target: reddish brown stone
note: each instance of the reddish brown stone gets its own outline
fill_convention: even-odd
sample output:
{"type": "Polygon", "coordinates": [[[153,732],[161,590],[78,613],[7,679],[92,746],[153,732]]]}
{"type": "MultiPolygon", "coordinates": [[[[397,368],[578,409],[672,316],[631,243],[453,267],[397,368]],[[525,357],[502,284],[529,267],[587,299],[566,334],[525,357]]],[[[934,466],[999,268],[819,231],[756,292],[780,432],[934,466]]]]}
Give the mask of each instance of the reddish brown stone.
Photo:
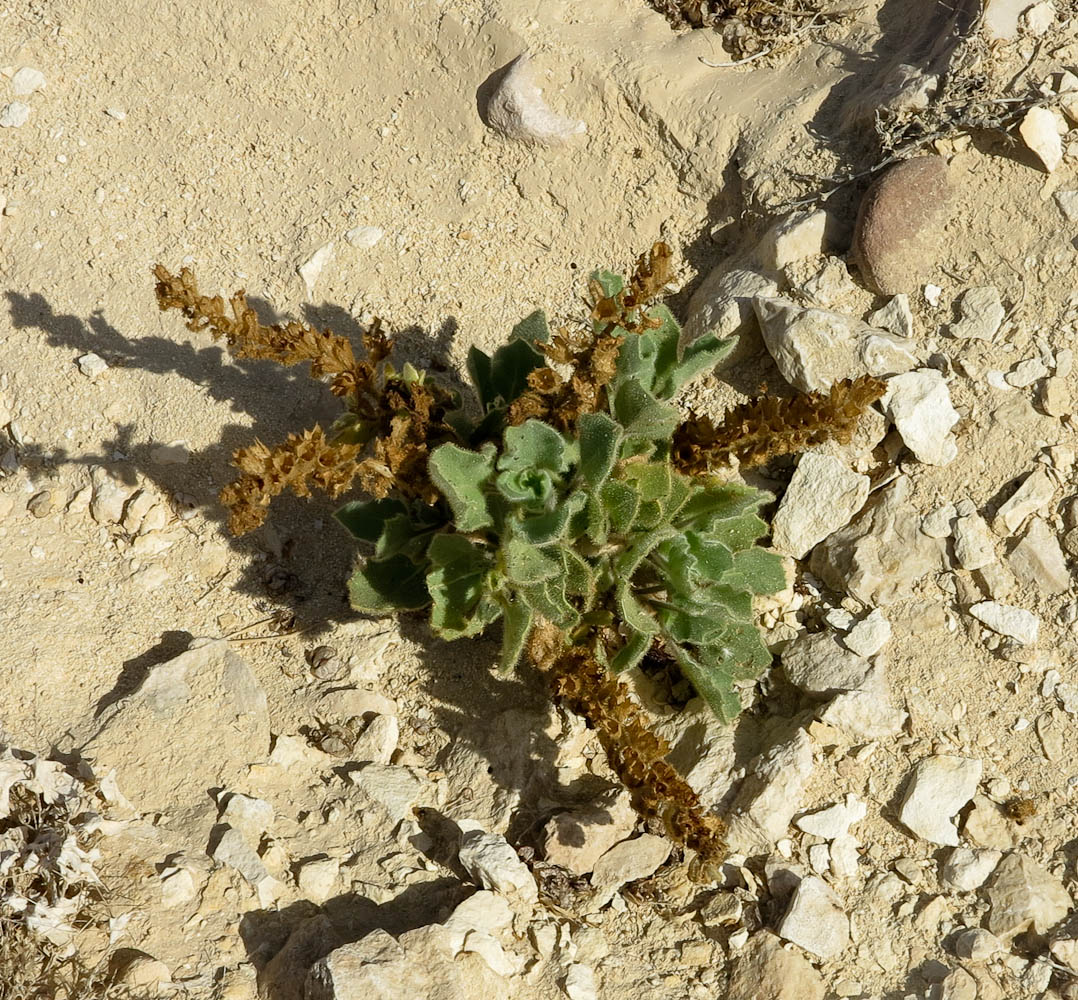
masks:
{"type": "Polygon", "coordinates": [[[938,256],[942,226],[948,217],[952,193],[945,162],[939,156],[923,156],[904,161],[891,168],[873,183],[862,198],[854,233],[854,255],[865,283],[880,294],[891,295],[912,291],[929,275],[938,256]]]}

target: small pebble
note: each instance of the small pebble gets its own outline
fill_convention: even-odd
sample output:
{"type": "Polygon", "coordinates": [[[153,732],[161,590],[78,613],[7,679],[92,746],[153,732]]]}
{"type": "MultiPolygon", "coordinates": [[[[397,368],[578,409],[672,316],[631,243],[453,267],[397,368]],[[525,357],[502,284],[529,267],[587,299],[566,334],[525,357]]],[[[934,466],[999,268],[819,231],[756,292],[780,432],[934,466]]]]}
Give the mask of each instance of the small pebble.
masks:
{"type": "Polygon", "coordinates": [[[88,353],[76,359],[76,363],[81,373],[90,378],[94,379],[108,369],[108,364],[100,357],[94,353],[88,353]]]}
{"type": "Polygon", "coordinates": [[[53,505],[53,499],[50,491],[41,491],[33,496],[27,503],[27,508],[33,517],[38,518],[44,518],[51,512],[53,505]]]}
{"type": "Polygon", "coordinates": [[[16,96],[28,96],[45,87],[46,79],[42,72],[32,67],[21,67],[14,75],[11,80],[12,93],[16,96]]]}
{"type": "Polygon", "coordinates": [[[105,109],[105,114],[117,121],[122,121],[126,119],[127,115],[125,111],[116,107],[110,107],[105,109]]]}
{"type": "Polygon", "coordinates": [[[375,226],[358,226],[346,231],[345,238],[351,245],[363,248],[372,248],[384,237],[384,230],[375,226]]]}
{"type": "Polygon", "coordinates": [[[30,105],[20,101],[13,101],[0,109],[0,128],[15,128],[20,127],[28,121],[30,114],[30,105]]]}

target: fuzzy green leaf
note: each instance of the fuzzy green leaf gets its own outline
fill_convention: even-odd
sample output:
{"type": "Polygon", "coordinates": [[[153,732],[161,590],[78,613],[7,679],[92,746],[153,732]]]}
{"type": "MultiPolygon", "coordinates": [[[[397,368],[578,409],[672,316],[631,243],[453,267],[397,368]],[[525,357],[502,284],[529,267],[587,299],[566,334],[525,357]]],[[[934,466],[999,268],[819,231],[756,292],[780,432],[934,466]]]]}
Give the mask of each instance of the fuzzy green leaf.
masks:
{"type": "Polygon", "coordinates": [[[397,554],[403,554],[414,560],[419,560],[423,556],[431,537],[431,528],[415,524],[409,516],[401,514],[388,519],[375,547],[375,558],[384,559],[397,554]]]}
{"type": "Polygon", "coordinates": [[[640,633],[649,636],[657,635],[660,630],[659,624],[656,619],[632,593],[631,586],[627,581],[623,581],[618,587],[616,597],[618,609],[626,625],[640,633]]]}
{"type": "Polygon", "coordinates": [[[545,511],[554,497],[554,483],[550,472],[544,469],[525,468],[517,470],[509,470],[499,473],[495,480],[495,485],[500,494],[512,504],[520,506],[529,511],[545,511]]]}
{"type": "Polygon", "coordinates": [[[674,657],[683,674],[696,691],[723,722],[728,724],[740,713],[742,706],[740,697],[733,687],[733,677],[721,669],[703,665],[686,650],[676,644],[670,643],[668,649],[674,657]]]}
{"type": "Polygon", "coordinates": [[[453,511],[457,530],[463,532],[475,531],[493,524],[487,505],[484,488],[493,471],[496,448],[492,443],[487,443],[479,452],[469,451],[451,443],[446,443],[435,449],[428,460],[428,469],[432,482],[446,497],[453,511]]]}
{"type": "Polygon", "coordinates": [[[671,374],[669,386],[656,387],[656,394],[663,398],[671,398],[683,386],[700,373],[716,366],[732,351],[737,342],[738,337],[720,338],[712,333],[706,333],[685,347],[680,362],[671,374]]]}
{"type": "Polygon", "coordinates": [[[734,555],[732,570],[724,577],[722,582],[732,587],[744,589],[754,594],[773,594],[785,589],[787,584],[783,560],[779,555],[757,547],[751,547],[738,552],[734,555]]]}
{"type": "Polygon", "coordinates": [[[674,431],[681,422],[681,416],[676,408],[655,398],[638,380],[630,379],[621,383],[615,392],[612,410],[613,417],[624,427],[624,441],[628,444],[656,441],[669,441],[674,431]]]}
{"type": "Polygon", "coordinates": [[[413,562],[405,556],[399,555],[385,560],[368,559],[355,570],[348,583],[348,589],[351,606],[358,611],[373,613],[384,613],[402,610],[414,610],[426,607],[432,602],[425,581],[426,567],[413,562]]]}
{"type": "Polygon", "coordinates": [[[428,552],[432,568],[427,577],[427,585],[433,600],[431,624],[435,632],[447,640],[476,634],[497,618],[501,611],[497,603],[485,594],[485,578],[491,567],[490,556],[467,539],[457,534],[440,534],[431,543],[428,552]]]}
{"type": "Polygon", "coordinates": [[[533,370],[546,365],[546,358],[524,339],[513,339],[496,350],[492,358],[491,377],[495,402],[500,398],[506,404],[512,403],[528,388],[527,377],[533,370]]]}
{"type": "Polygon", "coordinates": [[[520,594],[533,610],[554,624],[564,629],[573,628],[579,621],[579,614],[566,597],[564,578],[560,576],[543,582],[520,587],[520,594]]]}
{"type": "Polygon", "coordinates": [[[605,297],[611,298],[619,294],[624,289],[624,282],[621,276],[605,270],[596,270],[589,275],[590,279],[598,283],[605,297]]]}
{"type": "Polygon", "coordinates": [[[537,584],[562,574],[562,566],[559,560],[520,538],[511,538],[503,548],[506,574],[514,584],[523,585],[537,584]]]}
{"type": "Polygon", "coordinates": [[[550,336],[549,324],[543,310],[536,310],[517,323],[510,332],[510,339],[518,339],[530,344],[549,342],[550,336]]]}
{"type": "Polygon", "coordinates": [[[639,493],[629,484],[618,480],[607,480],[600,489],[600,498],[610,520],[610,529],[617,533],[626,533],[630,528],[638,511],[640,500],[639,493]]]}
{"type": "Polygon", "coordinates": [[[544,470],[556,474],[566,471],[576,456],[576,450],[556,429],[537,419],[529,419],[521,425],[507,428],[505,432],[505,450],[498,462],[498,469],[506,471],[544,470]]]}
{"type": "Polygon", "coordinates": [[[660,326],[646,331],[641,335],[641,352],[644,353],[644,343],[648,344],[648,352],[652,374],[651,382],[648,386],[653,395],[660,399],[670,399],[676,390],[675,375],[678,364],[678,350],[681,333],[680,327],[669,309],[663,305],[656,305],[648,310],[646,315],[660,321],[660,326]]]}
{"type": "Polygon", "coordinates": [[[395,516],[407,514],[407,508],[401,501],[393,499],[381,499],[365,501],[352,501],[344,504],[334,513],[334,517],[358,540],[376,543],[383,531],[387,521],[395,516]]]}
{"type": "Polygon", "coordinates": [[[584,597],[589,606],[595,591],[595,575],[587,562],[571,549],[562,547],[561,554],[565,571],[566,592],[571,595],[584,597]]]}
{"type": "Polygon", "coordinates": [[[653,642],[653,636],[636,633],[629,636],[626,642],[617,652],[610,661],[609,666],[612,672],[616,674],[636,666],[648,652],[653,642]]]}
{"type": "Polygon", "coordinates": [[[584,494],[577,492],[553,510],[524,518],[513,525],[513,529],[516,535],[532,545],[539,546],[545,545],[562,538],[573,515],[584,506],[587,498],[584,494]]]}
{"type": "Polygon", "coordinates": [[[521,597],[514,600],[505,599],[501,601],[503,613],[503,634],[501,652],[499,660],[500,671],[504,674],[512,670],[518,662],[532,627],[534,616],[532,610],[521,597]]]}
{"type": "Polygon", "coordinates": [[[578,421],[578,427],[580,451],[580,472],[587,484],[593,489],[599,488],[609,475],[617,459],[621,441],[621,429],[617,423],[603,412],[582,414],[578,421]]]}
{"type": "Polygon", "coordinates": [[[710,530],[712,526],[729,519],[738,518],[747,513],[755,513],[764,501],[770,500],[770,494],[736,483],[725,483],[706,487],[697,491],[679,512],[677,523],[685,527],[695,527],[701,530],[710,530]]]}

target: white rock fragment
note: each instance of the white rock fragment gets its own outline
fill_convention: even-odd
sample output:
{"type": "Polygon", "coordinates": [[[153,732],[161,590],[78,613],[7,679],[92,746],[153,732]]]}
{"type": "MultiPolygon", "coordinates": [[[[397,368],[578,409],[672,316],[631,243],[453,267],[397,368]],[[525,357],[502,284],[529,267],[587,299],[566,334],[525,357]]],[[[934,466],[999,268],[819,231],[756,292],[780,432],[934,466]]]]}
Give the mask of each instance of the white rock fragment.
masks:
{"type": "Polygon", "coordinates": [[[35,68],[25,66],[16,71],[11,80],[12,93],[17,97],[28,96],[45,87],[47,80],[41,71],[35,68]]]}
{"type": "Polygon", "coordinates": [[[255,844],[261,836],[272,827],[274,820],[274,810],[272,805],[267,801],[240,793],[231,793],[224,797],[224,802],[219,815],[220,821],[239,830],[255,844]]]}
{"type": "Polygon", "coordinates": [[[802,633],[783,652],[782,661],[783,671],[794,686],[810,694],[828,696],[861,687],[870,669],[870,664],[866,659],[842,646],[830,631],[815,633],[802,633]]]}
{"type": "Polygon", "coordinates": [[[270,878],[269,874],[255,850],[247,841],[239,830],[230,827],[224,831],[211,852],[211,857],[220,864],[236,869],[250,884],[256,886],[265,879],[270,878]]]}
{"type": "Polygon", "coordinates": [[[598,993],[593,970],[590,966],[580,963],[573,963],[568,966],[564,980],[564,988],[566,996],[571,1000],[598,1000],[598,993]]]}
{"type": "Polygon", "coordinates": [[[308,859],[301,863],[296,872],[296,882],[298,887],[309,900],[321,905],[333,895],[339,874],[339,863],[337,859],[328,857],[308,859]]]}
{"type": "Polygon", "coordinates": [[[979,963],[986,962],[1001,952],[1005,950],[1004,944],[992,933],[982,928],[976,927],[967,929],[959,933],[954,942],[955,954],[960,958],[979,963]]]}
{"type": "Polygon", "coordinates": [[[886,393],[881,401],[886,414],[894,423],[904,443],[922,463],[934,465],[948,465],[957,456],[957,445],[950,429],[959,421],[959,415],[951,403],[948,386],[941,373],[933,369],[921,369],[895,376],[888,380],[886,393]]]}
{"type": "Polygon", "coordinates": [[[373,248],[385,235],[385,231],[377,226],[356,226],[345,232],[345,239],[353,246],[366,249],[373,248]]]}
{"type": "Polygon", "coordinates": [[[1001,851],[988,848],[983,849],[955,847],[947,856],[941,868],[940,880],[943,885],[951,889],[962,892],[971,892],[982,886],[995,869],[1002,855],[1001,851]]]}
{"type": "Polygon", "coordinates": [[[805,213],[795,213],[781,220],[765,234],[756,250],[756,256],[765,267],[774,270],[780,270],[789,264],[823,253],[829,213],[821,209],[805,213]]]}
{"type": "Polygon", "coordinates": [[[351,759],[358,762],[370,761],[381,764],[389,764],[397,747],[399,739],[399,722],[396,716],[384,715],[376,715],[359,736],[352,748],[351,759]]]}
{"type": "Polygon", "coordinates": [[[709,332],[713,332],[720,337],[741,336],[756,327],[756,317],[752,303],[755,296],[772,297],[778,295],[778,286],[772,277],[748,269],[719,267],[713,270],[705,279],[690,300],[683,338],[688,343],[709,332]]]}
{"type": "Polygon", "coordinates": [[[791,742],[774,747],[754,760],[738,792],[728,819],[728,840],[731,850],[747,854],[770,852],[778,840],[786,834],[793,814],[799,810],[802,795],[813,770],[812,741],[805,730],[799,730],[791,742]]]}
{"type": "Polygon", "coordinates": [[[1048,369],[1043,362],[1038,359],[1028,359],[1017,364],[1012,371],[1005,375],[1006,382],[1014,388],[1026,388],[1048,374],[1048,369]]]}
{"type": "Polygon", "coordinates": [[[600,856],[616,843],[627,838],[631,834],[637,819],[628,793],[620,788],[612,788],[602,794],[592,803],[556,814],[546,825],[543,836],[543,855],[547,861],[580,875],[589,873],[600,856]]]}
{"type": "MultiPolygon", "coordinates": [[[[759,931],[749,940],[746,933],[746,946],[734,957],[727,992],[721,992],[721,1000],[823,1000],[826,992],[822,976],[797,948],[784,948],[780,939],[768,931],[759,931]]],[[[720,1000],[717,994],[713,1000],[720,1000]]]]}
{"type": "Polygon", "coordinates": [[[1074,583],[1055,532],[1043,518],[1034,516],[1031,520],[1023,537],[1007,557],[1008,564],[1020,582],[1034,587],[1046,594],[1055,595],[1066,593],[1074,583]]]}
{"type": "Polygon", "coordinates": [[[1056,191],[1053,196],[1057,206],[1063,215],[1065,220],[1072,224],[1078,224],[1078,190],[1068,190],[1066,191],[1056,191]]]}
{"type": "Polygon", "coordinates": [[[948,502],[935,509],[925,516],[921,523],[921,531],[930,538],[941,539],[949,537],[952,533],[952,523],[956,516],[956,509],[953,503],[948,502]]]}
{"type": "Polygon", "coordinates": [[[867,658],[876,655],[890,639],[892,632],[891,624],[878,608],[852,627],[842,638],[842,643],[855,654],[867,658]]]}
{"type": "Polygon", "coordinates": [[[959,321],[949,326],[946,331],[950,336],[960,339],[973,339],[993,341],[1006,315],[1000,296],[999,290],[994,286],[980,286],[967,289],[958,299],[959,321]]]}
{"type": "Polygon", "coordinates": [[[842,952],[849,942],[849,920],[831,889],[817,876],[809,876],[801,880],[794,893],[788,909],[777,930],[781,937],[798,945],[819,958],[830,959],[842,952]]]}
{"type": "Polygon", "coordinates": [[[1040,623],[1038,617],[1032,613],[1023,609],[993,601],[985,601],[972,605],[969,610],[972,615],[995,632],[1009,637],[1024,645],[1031,645],[1037,641],[1040,623]]]}
{"type": "Polygon", "coordinates": [[[192,872],[186,868],[174,868],[163,874],[161,883],[162,905],[166,908],[172,908],[186,904],[195,898],[197,894],[197,889],[192,872]]]}
{"type": "Polygon", "coordinates": [[[123,109],[116,107],[109,107],[104,110],[106,115],[118,121],[122,121],[126,119],[127,115],[123,109]]]}
{"type": "Polygon", "coordinates": [[[475,821],[461,820],[458,825],[463,829],[458,857],[462,865],[472,878],[484,887],[521,900],[528,905],[536,902],[538,895],[537,885],[530,871],[510,844],[501,835],[485,832],[475,821]]]}
{"type": "Polygon", "coordinates": [[[99,524],[118,523],[122,519],[124,506],[132,493],[133,487],[128,486],[108,472],[104,467],[96,466],[91,469],[92,498],[89,505],[91,515],[99,524]]]}
{"type": "Polygon", "coordinates": [[[1025,855],[1010,851],[996,868],[986,893],[990,906],[987,924],[988,930],[1007,941],[1031,927],[1036,934],[1044,935],[1065,917],[1073,904],[1070,896],[1060,880],[1025,855]]]}
{"type": "Polygon", "coordinates": [[[917,836],[932,843],[948,846],[958,846],[958,831],[951,819],[974,795],[982,773],[982,762],[978,760],[949,755],[938,755],[921,760],[914,769],[898,812],[898,819],[917,836]]]}
{"type": "Polygon", "coordinates": [[[970,571],[980,569],[996,561],[995,542],[984,519],[976,512],[957,519],[954,530],[954,549],[956,562],[962,568],[970,571]]]}
{"type": "Polygon", "coordinates": [[[940,286],[930,283],[923,286],[923,296],[927,304],[934,309],[938,307],[943,290],[940,286]]]}
{"type": "Polygon", "coordinates": [[[902,729],[908,717],[907,713],[893,706],[885,694],[872,690],[857,690],[840,694],[831,700],[819,715],[820,721],[856,739],[871,740],[883,739],[897,735],[902,729]]]}
{"type": "Polygon", "coordinates": [[[812,813],[807,814],[796,820],[795,825],[804,832],[830,841],[848,834],[849,827],[863,819],[867,812],[867,805],[855,795],[851,793],[846,796],[844,803],[837,803],[812,813]]]}
{"type": "Polygon", "coordinates": [[[629,882],[650,876],[667,860],[671,849],[670,842],[664,838],[645,833],[633,839],[620,842],[603,854],[595,864],[591,878],[591,885],[598,890],[595,906],[600,907],[606,904],[622,886],[629,882]]]}
{"type": "Polygon", "coordinates": [[[588,130],[585,122],[567,118],[554,113],[542,97],[542,90],[534,83],[529,54],[523,53],[511,62],[487,103],[486,120],[490,127],[511,139],[542,145],[555,145],[563,142],[575,135],[584,133],[588,130]]]}
{"type": "Polygon", "coordinates": [[[331,242],[320,247],[312,253],[310,257],[297,267],[297,272],[305,284],[308,298],[312,297],[315,286],[325,267],[331,263],[335,256],[335,243],[331,242]]]}
{"type": "Polygon", "coordinates": [[[1052,172],[1062,163],[1063,153],[1062,135],[1067,131],[1065,122],[1060,114],[1053,109],[1045,107],[1033,107],[1025,115],[1019,127],[1019,133],[1026,145],[1040,160],[1048,173],[1052,172]]]}
{"type": "Polygon", "coordinates": [[[96,354],[91,352],[81,356],[76,359],[76,364],[82,374],[92,379],[94,379],[108,369],[108,364],[100,357],[96,354]]]}
{"type": "Polygon", "coordinates": [[[382,806],[395,825],[411,814],[411,810],[419,795],[421,788],[420,780],[406,767],[386,764],[370,763],[358,771],[349,772],[349,780],[371,799],[382,806]]]}
{"type": "Polygon", "coordinates": [[[892,297],[884,306],[868,314],[866,318],[866,323],[875,328],[883,329],[900,338],[908,340],[914,336],[914,322],[908,294],[901,293],[892,297]]]}
{"type": "Polygon", "coordinates": [[[0,109],[0,128],[19,128],[28,121],[30,114],[30,106],[23,101],[12,101],[0,109]]]}
{"type": "Polygon", "coordinates": [[[802,456],[772,522],[772,545],[778,552],[802,559],[816,544],[847,523],[863,506],[868,496],[870,481],[868,477],[852,472],[841,460],[832,456],[809,452],[802,456]]]}
{"type": "Polygon", "coordinates": [[[1013,535],[1029,516],[1043,512],[1051,502],[1055,494],[1056,486],[1051,476],[1043,466],[1039,466],[1026,477],[1011,497],[1000,506],[992,523],[993,530],[1002,535],[1013,535]]]}

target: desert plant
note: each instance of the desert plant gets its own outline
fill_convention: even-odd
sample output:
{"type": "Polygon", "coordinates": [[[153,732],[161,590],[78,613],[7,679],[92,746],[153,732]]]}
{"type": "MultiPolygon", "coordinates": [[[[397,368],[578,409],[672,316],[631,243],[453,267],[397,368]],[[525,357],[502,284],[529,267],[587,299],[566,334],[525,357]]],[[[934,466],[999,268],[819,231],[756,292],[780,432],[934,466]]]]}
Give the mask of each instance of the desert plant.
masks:
{"type": "Polygon", "coordinates": [[[303,496],[312,482],[336,497],[357,477],[373,498],[348,501],[336,514],[341,524],[367,549],[347,586],[353,608],[376,615],[429,608],[432,631],[447,640],[475,636],[502,621],[501,670],[512,671],[525,653],[561,696],[596,728],[612,765],[644,814],[663,818],[674,837],[711,860],[722,855],[721,822],[705,814],[694,792],[663,759],[668,752],[616,676],[655,650],[664,650],[720,719],[731,721],[742,708],[737,684],[756,677],[771,661],[753,619],[753,599],[787,585],[782,559],[757,544],[768,530],[758,511],[771,496],[714,471],[727,461],[759,462],[835,435],[848,438],[861,412],[881,394],[877,379],[838,384],[830,393],[739,407],[728,426],[681,413],[671,400],[691,378],[716,366],[735,344],[708,334],[685,346],[669,308],[650,304],[670,279],[670,251],[657,243],[627,282],[607,271],[591,275],[591,323],[581,330],[552,332],[542,311],[525,317],[492,356],[473,346],[466,365],[476,393],[472,408],[426,373],[389,364],[390,345],[377,326],[364,337],[369,358],[357,363],[347,342],[297,324],[262,328],[239,292],[227,317],[222,299],[202,297],[186,268],[177,278],[157,266],[159,305],[184,310],[190,327],[226,337],[235,352],[292,363],[307,360],[349,404],[327,436],[318,426],[273,450],[259,443],[235,453],[244,476],[221,492],[237,534],[260,524],[271,497],[290,487],[303,496]]]}

